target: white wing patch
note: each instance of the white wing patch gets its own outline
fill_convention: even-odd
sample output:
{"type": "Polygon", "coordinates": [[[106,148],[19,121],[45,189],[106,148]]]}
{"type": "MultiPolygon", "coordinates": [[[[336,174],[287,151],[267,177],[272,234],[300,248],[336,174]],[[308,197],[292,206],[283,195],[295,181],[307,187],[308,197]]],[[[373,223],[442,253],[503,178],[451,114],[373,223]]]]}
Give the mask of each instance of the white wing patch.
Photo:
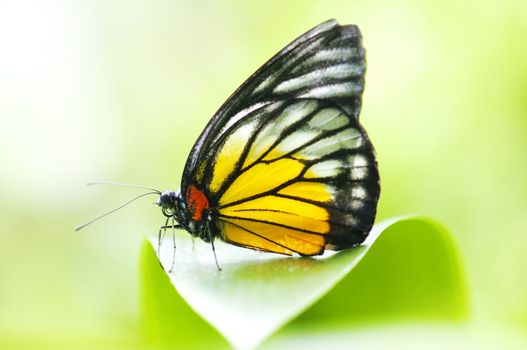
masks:
{"type": "Polygon", "coordinates": [[[360,199],[367,199],[367,194],[365,189],[361,186],[357,186],[352,189],[352,197],[360,199]]]}
{"type": "Polygon", "coordinates": [[[277,141],[280,134],[285,128],[301,120],[317,109],[318,102],[310,100],[312,101],[301,101],[288,107],[275,118],[270,121],[258,134],[252,145],[244,164],[244,168],[248,166],[258,159],[265,152],[277,141]]]}
{"type": "Polygon", "coordinates": [[[363,86],[352,82],[345,82],[343,83],[338,83],[334,84],[315,87],[308,91],[299,95],[300,98],[305,98],[324,99],[332,97],[343,97],[348,96],[362,92],[363,86]]]}
{"type": "Polygon", "coordinates": [[[316,85],[318,82],[330,79],[338,79],[347,78],[364,74],[364,67],[347,64],[340,64],[336,65],[315,70],[299,76],[287,80],[277,85],[273,92],[275,93],[290,92],[309,86],[316,85]]]}
{"type": "Polygon", "coordinates": [[[330,130],[338,128],[347,125],[349,121],[348,117],[343,114],[340,110],[333,108],[325,108],[318,112],[308,123],[309,126],[313,128],[319,128],[325,130],[330,130]]]}
{"type": "Polygon", "coordinates": [[[335,48],[327,49],[318,51],[312,56],[308,58],[299,65],[298,65],[290,72],[295,73],[301,70],[303,70],[321,63],[322,62],[340,62],[349,61],[353,59],[358,59],[364,55],[364,49],[360,48],[349,48],[337,47],[335,48]]]}
{"type": "Polygon", "coordinates": [[[344,174],[346,179],[353,180],[366,180],[369,174],[368,172],[369,163],[363,155],[351,155],[344,159],[331,159],[315,163],[309,168],[309,170],[304,177],[309,179],[320,178],[322,179],[327,178],[332,178],[340,176],[344,174]]]}
{"type": "Polygon", "coordinates": [[[357,129],[349,128],[350,129],[345,129],[338,133],[332,136],[324,138],[308,146],[301,151],[302,155],[309,159],[319,158],[327,154],[343,149],[354,149],[359,147],[362,143],[362,138],[360,133],[357,129]]]}
{"type": "Polygon", "coordinates": [[[307,54],[305,53],[311,52],[317,47],[321,45],[323,38],[319,38],[302,48],[295,52],[294,56],[287,60],[284,65],[280,67],[280,69],[274,72],[268,76],[254,89],[253,94],[258,94],[265,90],[269,87],[273,86],[279,79],[281,79],[283,74],[300,60],[307,54]]]}
{"type": "Polygon", "coordinates": [[[350,161],[353,165],[353,167],[364,167],[369,165],[369,163],[367,159],[362,155],[357,155],[353,157],[350,157],[350,161]]]}
{"type": "MultiPolygon", "coordinates": [[[[295,150],[296,149],[301,147],[307,143],[315,139],[321,133],[316,130],[307,130],[303,131],[301,130],[286,137],[276,146],[277,152],[277,156],[285,154],[295,150]]],[[[276,158],[275,156],[270,159],[276,158]]]]}
{"type": "Polygon", "coordinates": [[[333,177],[338,175],[342,170],[345,165],[339,160],[332,159],[330,160],[324,161],[316,163],[309,168],[309,172],[304,176],[307,178],[318,178],[333,177]]]}
{"type": "Polygon", "coordinates": [[[258,133],[245,160],[243,168],[246,168],[258,160],[271,161],[294,152],[292,156],[299,159],[314,160],[331,153],[343,149],[353,150],[363,146],[363,137],[359,130],[350,126],[350,119],[342,110],[332,107],[320,108],[320,103],[315,100],[308,100],[295,103],[270,120],[258,133]],[[288,132],[288,127],[302,121],[302,124],[288,132]]]}
{"type": "Polygon", "coordinates": [[[242,110],[232,117],[225,125],[222,129],[220,133],[221,134],[223,134],[230,128],[235,124],[252,112],[270,103],[271,102],[261,102],[254,104],[242,110]]]}

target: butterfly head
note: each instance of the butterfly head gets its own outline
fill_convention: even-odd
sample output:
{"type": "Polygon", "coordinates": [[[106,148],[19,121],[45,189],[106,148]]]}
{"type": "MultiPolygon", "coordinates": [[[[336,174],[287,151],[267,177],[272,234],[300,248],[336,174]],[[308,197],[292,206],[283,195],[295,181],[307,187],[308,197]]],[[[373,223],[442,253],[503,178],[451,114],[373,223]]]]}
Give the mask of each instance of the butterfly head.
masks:
{"type": "Polygon", "coordinates": [[[176,191],[166,190],[161,193],[158,200],[156,204],[161,208],[163,214],[167,217],[174,217],[179,224],[184,227],[188,229],[189,221],[189,217],[187,208],[184,200],[180,192],[181,191],[176,191]]]}

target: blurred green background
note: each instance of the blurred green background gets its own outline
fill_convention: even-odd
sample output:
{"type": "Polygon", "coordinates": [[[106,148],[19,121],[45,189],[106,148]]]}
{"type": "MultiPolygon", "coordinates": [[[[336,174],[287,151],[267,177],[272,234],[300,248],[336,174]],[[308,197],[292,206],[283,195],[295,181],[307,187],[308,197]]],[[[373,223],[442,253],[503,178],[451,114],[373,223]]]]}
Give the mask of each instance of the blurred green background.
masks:
{"type": "Polygon", "coordinates": [[[141,242],[163,221],[160,211],[147,199],[79,233],[73,233],[74,226],[130,197],[135,191],[115,188],[85,188],[85,181],[110,180],[174,189],[178,187],[186,156],[202,128],[220,105],[240,83],[283,46],[313,26],[329,18],[360,25],[369,56],[362,119],[377,150],[382,182],[379,219],[417,211],[436,218],[453,231],[466,267],[473,320],[492,320],[507,328],[527,333],[527,253],[527,162],[527,2],[523,0],[498,1],[450,0],[440,2],[371,0],[367,1],[145,1],[1,1],[0,5],[0,195],[0,345],[54,347],[82,343],[88,348],[134,345],[138,314],[138,266],[141,242]]]}

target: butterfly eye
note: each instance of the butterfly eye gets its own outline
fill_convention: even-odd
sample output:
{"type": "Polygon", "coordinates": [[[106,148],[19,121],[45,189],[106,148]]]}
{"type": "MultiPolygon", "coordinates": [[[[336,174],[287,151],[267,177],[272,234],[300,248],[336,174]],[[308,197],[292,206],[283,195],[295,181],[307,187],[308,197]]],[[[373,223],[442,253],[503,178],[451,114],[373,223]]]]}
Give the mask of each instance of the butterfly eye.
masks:
{"type": "Polygon", "coordinates": [[[163,215],[167,217],[172,217],[174,214],[174,210],[170,208],[164,207],[163,206],[162,211],[163,215]]]}

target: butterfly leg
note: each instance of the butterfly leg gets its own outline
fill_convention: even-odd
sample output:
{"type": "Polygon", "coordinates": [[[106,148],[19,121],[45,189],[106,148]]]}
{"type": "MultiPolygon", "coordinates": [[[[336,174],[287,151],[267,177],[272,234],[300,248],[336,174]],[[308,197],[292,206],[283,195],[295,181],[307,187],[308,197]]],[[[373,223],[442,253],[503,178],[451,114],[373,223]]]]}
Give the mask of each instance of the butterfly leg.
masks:
{"type": "Polygon", "coordinates": [[[179,229],[184,228],[180,225],[178,224],[174,224],[172,225],[164,225],[159,228],[163,229],[167,229],[171,228],[175,229],[179,229]]]}
{"type": "Polygon", "coordinates": [[[212,248],[212,249],[214,256],[216,265],[218,269],[218,271],[220,271],[222,270],[218,262],[215,249],[214,243],[214,239],[213,239],[211,234],[211,230],[207,228],[204,229],[207,231],[208,237],[210,241],[212,248]]]}
{"type": "Polygon", "coordinates": [[[175,229],[180,225],[176,225],[175,222],[174,218],[172,216],[172,233],[173,249],[172,264],[168,272],[169,273],[171,273],[174,267],[175,263],[176,246],[175,233],[175,229]]]}
{"type": "Polygon", "coordinates": [[[161,243],[168,224],[169,219],[167,216],[167,218],[164,225],[159,228],[158,237],[158,241],[157,254],[159,262],[162,268],[164,269],[163,265],[161,264],[160,253],[161,243]]]}

